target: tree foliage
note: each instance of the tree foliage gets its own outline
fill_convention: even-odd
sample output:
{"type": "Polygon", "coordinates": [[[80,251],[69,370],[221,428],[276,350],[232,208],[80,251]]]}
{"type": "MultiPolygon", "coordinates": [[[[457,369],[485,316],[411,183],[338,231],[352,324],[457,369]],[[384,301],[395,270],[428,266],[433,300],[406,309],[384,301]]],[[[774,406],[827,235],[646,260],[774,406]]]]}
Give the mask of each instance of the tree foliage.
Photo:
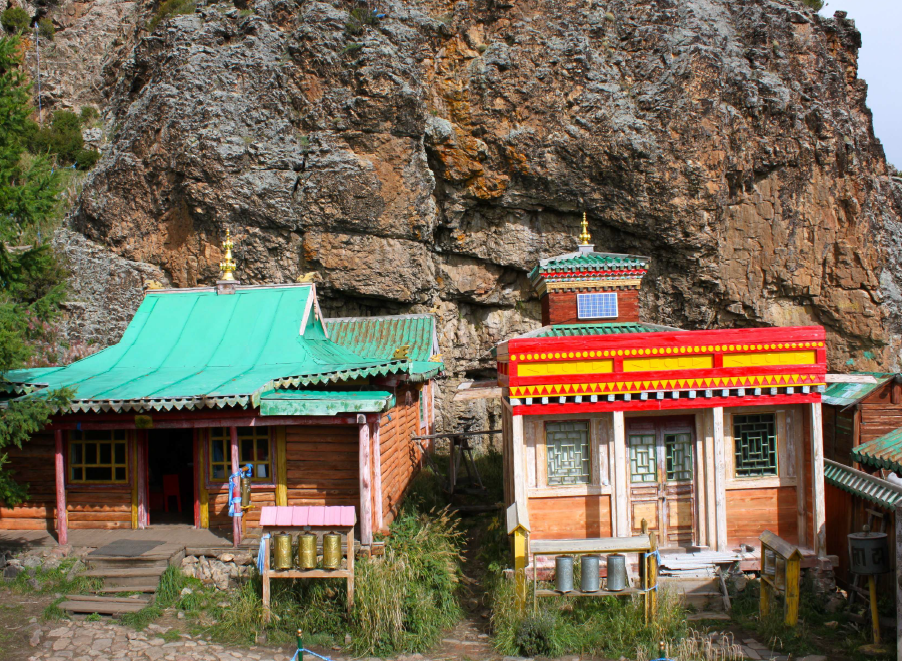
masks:
{"type": "MultiPolygon", "coordinates": [[[[49,156],[31,153],[27,147],[34,132],[29,84],[21,64],[17,37],[0,38],[0,374],[25,366],[32,357],[32,345],[43,333],[58,311],[65,294],[64,271],[47,242],[59,208],[62,183],[59,169],[55,170],[49,156]]],[[[67,393],[55,393],[46,401],[12,402],[0,409],[0,500],[9,505],[17,504],[26,497],[26,487],[16,483],[11,472],[3,468],[9,461],[5,448],[20,446],[45,425],[53,406],[62,404],[67,393]]],[[[9,382],[0,377],[0,389],[9,390],[9,382]]]]}

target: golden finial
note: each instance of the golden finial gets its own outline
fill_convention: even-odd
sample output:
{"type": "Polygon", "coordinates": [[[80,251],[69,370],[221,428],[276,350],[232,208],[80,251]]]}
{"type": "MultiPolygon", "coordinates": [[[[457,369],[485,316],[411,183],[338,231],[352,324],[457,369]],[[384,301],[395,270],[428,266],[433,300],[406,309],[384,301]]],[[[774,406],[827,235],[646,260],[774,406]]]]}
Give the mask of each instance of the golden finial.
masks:
{"type": "Polygon", "coordinates": [[[588,231],[588,225],[586,215],[584,211],[581,226],[581,233],[578,238],[581,246],[586,246],[590,245],[591,237],[588,231]]]}
{"type": "Polygon", "coordinates": [[[236,269],[236,265],[233,259],[231,251],[234,245],[230,237],[230,230],[226,229],[226,239],[223,244],[223,248],[225,252],[225,256],[224,261],[220,263],[220,267],[223,281],[234,281],[235,279],[233,273],[236,269]]]}

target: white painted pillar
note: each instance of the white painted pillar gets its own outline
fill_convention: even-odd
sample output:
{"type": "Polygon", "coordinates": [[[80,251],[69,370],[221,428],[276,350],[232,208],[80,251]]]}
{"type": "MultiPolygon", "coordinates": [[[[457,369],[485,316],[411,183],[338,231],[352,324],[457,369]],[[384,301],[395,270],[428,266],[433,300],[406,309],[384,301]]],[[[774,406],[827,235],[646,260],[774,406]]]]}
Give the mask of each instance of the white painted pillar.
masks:
{"type": "Polygon", "coordinates": [[[514,490],[514,501],[519,504],[521,512],[526,512],[528,517],[528,506],[527,483],[525,464],[524,426],[523,415],[513,415],[511,428],[513,486],[514,490]]]}
{"type": "Polygon", "coordinates": [[[823,432],[822,409],[821,402],[810,404],[811,415],[812,471],[813,506],[814,536],[814,550],[818,558],[826,557],[825,497],[825,489],[823,445],[823,432]]]}
{"type": "Polygon", "coordinates": [[[377,530],[381,530],[384,524],[383,517],[383,497],[381,473],[381,467],[380,415],[376,414],[376,418],[371,424],[371,431],[373,451],[372,470],[373,480],[372,485],[374,508],[374,525],[377,530]]]}
{"type": "Polygon", "coordinates": [[[612,415],[613,419],[614,467],[613,471],[615,500],[614,505],[615,518],[614,535],[618,537],[626,537],[631,535],[629,519],[629,463],[627,457],[624,411],[614,411],[612,415]]]}
{"type": "Polygon", "coordinates": [[[715,407],[712,409],[713,419],[714,473],[714,499],[715,509],[716,551],[727,551],[727,524],[726,501],[726,472],[724,426],[724,418],[723,407],[715,407]]]}
{"type": "Polygon", "coordinates": [[[368,546],[372,544],[373,530],[372,496],[371,487],[371,462],[369,425],[364,415],[358,415],[359,441],[358,447],[359,453],[359,475],[360,509],[359,521],[360,525],[361,545],[368,546]]]}

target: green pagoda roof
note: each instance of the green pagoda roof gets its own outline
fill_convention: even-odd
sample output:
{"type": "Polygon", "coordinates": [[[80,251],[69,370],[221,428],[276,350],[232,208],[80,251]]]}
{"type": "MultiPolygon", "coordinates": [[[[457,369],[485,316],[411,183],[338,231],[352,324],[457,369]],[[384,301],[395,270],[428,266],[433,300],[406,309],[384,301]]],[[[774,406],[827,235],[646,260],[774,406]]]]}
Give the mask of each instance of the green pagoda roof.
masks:
{"type": "Polygon", "coordinates": [[[66,367],[40,373],[8,372],[5,379],[14,386],[41,385],[43,389],[25,394],[21,398],[44,398],[52,389],[67,388],[73,390],[72,411],[128,411],[258,405],[261,393],[275,389],[305,387],[366,377],[413,373],[416,363],[409,359],[396,360],[378,355],[361,355],[328,338],[312,284],[263,286],[238,286],[234,294],[219,294],[212,288],[149,291],[119,343],[66,367]]]}
{"type": "Polygon", "coordinates": [[[878,468],[883,468],[902,473],[902,428],[898,428],[880,437],[852,449],[852,459],[860,463],[878,468]]]}
{"type": "Polygon", "coordinates": [[[870,375],[875,377],[877,383],[848,383],[842,382],[829,384],[822,398],[824,404],[847,407],[860,401],[894,377],[895,373],[859,372],[853,372],[857,375],[870,375]]]}
{"type": "Polygon", "coordinates": [[[895,509],[897,503],[902,500],[902,486],[890,482],[875,475],[871,475],[825,458],[824,475],[826,482],[840,489],[891,510],[895,509]]]}
{"type": "Polygon", "coordinates": [[[543,273],[554,272],[566,272],[584,270],[629,270],[646,271],[649,261],[648,257],[626,254],[590,252],[578,251],[540,260],[538,265],[529,273],[530,279],[535,280],[543,273]]]}

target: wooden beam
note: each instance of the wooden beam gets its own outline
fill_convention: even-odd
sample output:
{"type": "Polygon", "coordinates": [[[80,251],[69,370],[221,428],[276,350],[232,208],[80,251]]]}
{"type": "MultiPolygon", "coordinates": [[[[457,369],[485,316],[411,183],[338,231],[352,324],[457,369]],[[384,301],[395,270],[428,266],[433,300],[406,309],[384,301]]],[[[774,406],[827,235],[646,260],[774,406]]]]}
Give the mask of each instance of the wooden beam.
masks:
{"type": "Polygon", "coordinates": [[[457,401],[479,399],[492,399],[501,398],[503,394],[503,389],[499,387],[497,379],[491,380],[462,382],[458,387],[452,401],[457,401]]]}
{"type": "Polygon", "coordinates": [[[374,525],[376,529],[381,531],[384,525],[383,514],[382,470],[381,453],[380,422],[378,419],[376,421],[369,423],[373,449],[372,456],[373,495],[374,515],[374,525]]]}
{"type": "MultiPolygon", "coordinates": [[[[231,444],[231,475],[239,472],[239,447],[237,429],[236,425],[229,427],[231,444]]],[[[241,541],[241,516],[233,516],[233,545],[237,547],[241,541]]],[[[233,495],[233,485],[230,479],[228,487],[228,493],[230,500],[233,495]]],[[[240,502],[236,502],[234,506],[236,515],[241,511],[240,506],[240,502]]]]}
{"type": "Polygon", "coordinates": [[[824,380],[828,383],[848,383],[871,384],[876,384],[877,382],[876,378],[872,375],[842,374],[835,374],[827,373],[824,380]]]}
{"type": "MultiPolygon", "coordinates": [[[[152,413],[145,415],[152,419],[152,429],[179,429],[225,427],[256,427],[326,425],[356,425],[357,414],[330,416],[259,416],[239,418],[233,417],[201,417],[201,413],[193,417],[169,418],[158,418],[152,413]]],[[[101,417],[68,415],[64,418],[56,418],[47,429],[75,430],[126,430],[137,429],[134,413],[123,413],[101,417]]],[[[375,419],[380,414],[366,414],[368,419],[375,419]]]]}
{"type": "Polygon", "coordinates": [[[818,558],[826,557],[826,528],[824,478],[823,433],[822,408],[821,402],[810,404],[811,418],[812,467],[813,510],[814,530],[814,550],[818,558]]]}
{"type": "Polygon", "coordinates": [[[525,460],[524,425],[523,416],[513,416],[511,430],[512,470],[514,502],[520,506],[523,513],[528,517],[528,507],[527,482],[525,460]]]}
{"type": "Polygon", "coordinates": [[[461,437],[465,437],[500,434],[503,430],[485,430],[481,431],[456,432],[416,436],[411,437],[414,440],[422,440],[448,438],[461,437]]]}
{"type": "Polygon", "coordinates": [[[615,537],[630,537],[628,485],[628,466],[624,415],[623,411],[613,411],[614,473],[614,507],[615,537]]]}
{"type": "Polygon", "coordinates": [[[65,474],[64,439],[62,430],[55,431],[55,474],[56,496],[57,519],[56,524],[58,539],[58,544],[63,545],[68,544],[68,527],[67,508],[65,486],[65,474]]]}
{"type": "Polygon", "coordinates": [[[368,546],[372,545],[373,524],[371,482],[370,441],[369,426],[366,422],[359,424],[359,441],[358,445],[359,457],[359,470],[360,514],[359,518],[361,538],[361,545],[368,546]]]}
{"type": "Polygon", "coordinates": [[[723,407],[715,407],[712,409],[713,419],[714,469],[715,509],[716,551],[721,552],[727,551],[727,524],[726,501],[726,472],[724,426],[724,418],[723,407]]]}

